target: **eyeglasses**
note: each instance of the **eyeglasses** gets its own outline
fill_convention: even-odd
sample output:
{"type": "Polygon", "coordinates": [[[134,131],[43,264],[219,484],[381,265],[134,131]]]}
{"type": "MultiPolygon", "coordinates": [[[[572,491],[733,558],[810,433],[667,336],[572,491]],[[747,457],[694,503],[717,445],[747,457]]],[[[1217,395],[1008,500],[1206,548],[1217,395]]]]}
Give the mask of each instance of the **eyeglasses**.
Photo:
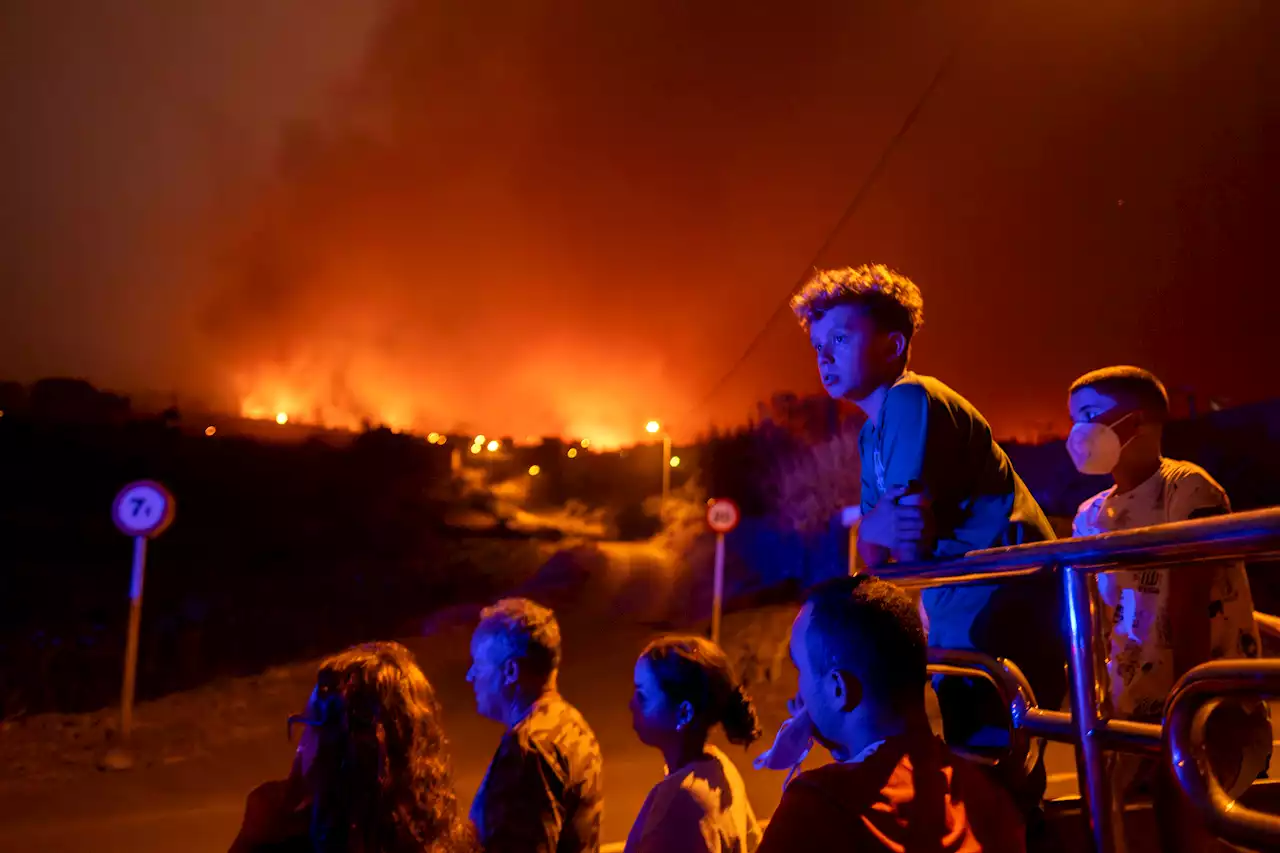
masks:
{"type": "Polygon", "coordinates": [[[293,728],[296,723],[309,727],[319,727],[335,719],[335,701],[338,697],[328,684],[320,683],[313,691],[304,713],[290,715],[286,722],[286,734],[289,741],[293,741],[293,728]]]}
{"type": "Polygon", "coordinates": [[[294,739],[292,734],[294,725],[299,724],[309,727],[320,726],[324,724],[324,720],[321,718],[310,716],[306,714],[295,714],[288,717],[286,723],[286,734],[288,741],[292,743],[294,739]]]}

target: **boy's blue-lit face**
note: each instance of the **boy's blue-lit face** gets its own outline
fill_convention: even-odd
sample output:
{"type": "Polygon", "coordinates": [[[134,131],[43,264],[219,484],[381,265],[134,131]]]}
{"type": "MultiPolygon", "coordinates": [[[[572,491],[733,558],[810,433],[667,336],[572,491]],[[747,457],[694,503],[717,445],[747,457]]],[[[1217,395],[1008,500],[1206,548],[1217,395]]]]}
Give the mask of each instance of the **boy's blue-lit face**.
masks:
{"type": "Polygon", "coordinates": [[[900,354],[898,343],[891,339],[896,336],[880,331],[864,312],[851,305],[836,305],[811,322],[809,331],[823,385],[830,397],[858,401],[866,398],[887,379],[900,354]]]}
{"type": "Polygon", "coordinates": [[[1116,399],[1093,388],[1087,386],[1072,393],[1069,398],[1069,409],[1073,423],[1089,423],[1098,422],[1106,424],[1110,422],[1112,413],[1118,411],[1119,403],[1116,399]]]}
{"type": "Polygon", "coordinates": [[[1097,423],[1113,427],[1123,442],[1129,440],[1141,425],[1142,417],[1132,418],[1131,415],[1140,414],[1139,404],[1123,395],[1109,395],[1087,385],[1069,395],[1069,410],[1074,424],[1097,423]]]}

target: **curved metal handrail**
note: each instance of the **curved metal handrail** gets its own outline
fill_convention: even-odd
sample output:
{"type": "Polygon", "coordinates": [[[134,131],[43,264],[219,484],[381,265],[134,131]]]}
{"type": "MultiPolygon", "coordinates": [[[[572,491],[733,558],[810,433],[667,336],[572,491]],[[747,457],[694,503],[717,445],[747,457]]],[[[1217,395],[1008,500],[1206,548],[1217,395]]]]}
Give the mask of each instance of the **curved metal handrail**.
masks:
{"type": "Polygon", "coordinates": [[[947,677],[980,677],[994,686],[1003,706],[1010,710],[1009,745],[1001,758],[995,759],[953,746],[952,751],[963,754],[968,758],[993,765],[1004,772],[1012,764],[1015,781],[1025,779],[1038,761],[1039,749],[1033,747],[1031,733],[1023,723],[1029,710],[1038,708],[1033,691],[1026,677],[1015,663],[1003,658],[995,658],[975,651],[932,648],[928,652],[928,669],[931,674],[947,677]]]}
{"type": "Polygon", "coordinates": [[[1205,817],[1214,831],[1227,841],[1247,845],[1273,845],[1280,836],[1280,817],[1246,807],[1230,796],[1215,776],[1203,748],[1205,731],[1209,716],[1225,696],[1245,694],[1250,697],[1280,696],[1280,660],[1224,660],[1199,665],[1184,675],[1175,686],[1166,704],[1164,735],[1173,771],[1188,799],[1205,817]]]}
{"type": "Polygon", "coordinates": [[[1280,617],[1258,611],[1254,611],[1254,619],[1261,633],[1264,638],[1280,639],[1280,617]]]}
{"type": "MultiPolygon", "coordinates": [[[[1030,707],[1021,719],[1027,729],[1077,743],[1077,766],[1089,818],[1093,848],[1099,851],[1123,851],[1125,847],[1121,821],[1114,808],[1117,800],[1103,761],[1103,750],[1116,748],[1151,753],[1156,745],[1159,726],[1109,719],[1099,688],[1106,669],[1095,640],[1100,634],[1100,602],[1089,576],[1098,572],[1139,567],[1176,569],[1188,563],[1280,554],[1280,507],[1071,539],[1049,541],[972,552],[959,559],[938,563],[895,564],[876,569],[878,575],[907,588],[984,583],[1058,570],[1061,576],[1071,632],[1070,663],[1072,686],[1072,715],[1030,707]]],[[[1259,823],[1247,814],[1244,822],[1230,825],[1231,831],[1272,830],[1271,822],[1259,823]]],[[[1267,835],[1269,842],[1280,837],[1279,822],[1276,835],[1267,835]]]]}
{"type": "Polygon", "coordinates": [[[876,575],[908,588],[975,583],[1029,575],[1049,568],[1068,565],[1089,573],[1121,568],[1170,566],[1217,559],[1280,554],[1280,507],[1068,539],[1063,539],[975,551],[957,559],[935,563],[903,563],[876,568],[876,575]]]}

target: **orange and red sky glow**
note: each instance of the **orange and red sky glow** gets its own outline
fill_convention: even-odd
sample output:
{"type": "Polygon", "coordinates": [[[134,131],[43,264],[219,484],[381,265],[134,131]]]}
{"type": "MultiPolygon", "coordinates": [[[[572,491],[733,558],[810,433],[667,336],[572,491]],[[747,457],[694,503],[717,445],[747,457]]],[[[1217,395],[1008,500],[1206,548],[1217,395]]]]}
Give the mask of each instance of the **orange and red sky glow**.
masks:
{"type": "Polygon", "coordinates": [[[347,427],[368,421],[410,430],[591,437],[602,447],[637,440],[654,417],[680,438],[744,420],[772,392],[820,390],[806,341],[779,305],[807,266],[887,262],[915,278],[926,294],[926,325],[915,345],[916,365],[971,397],[1001,435],[1029,437],[1063,427],[1066,385],[1081,372],[1115,361],[1149,366],[1173,388],[1240,402],[1279,394],[1269,296],[1279,183],[1280,4],[1191,0],[1119,4],[1063,0],[1011,0],[988,16],[972,4],[679,2],[339,0],[253,2],[133,0],[136,15],[89,3],[72,17],[39,0],[16,0],[0,33],[0,91],[19,120],[0,125],[7,208],[0,220],[0,379],[74,374],[122,391],[169,391],[257,417],[347,427]],[[864,200],[819,258],[815,254],[944,59],[956,59],[864,200]],[[763,327],[761,343],[739,364],[739,356],[763,327]]]}

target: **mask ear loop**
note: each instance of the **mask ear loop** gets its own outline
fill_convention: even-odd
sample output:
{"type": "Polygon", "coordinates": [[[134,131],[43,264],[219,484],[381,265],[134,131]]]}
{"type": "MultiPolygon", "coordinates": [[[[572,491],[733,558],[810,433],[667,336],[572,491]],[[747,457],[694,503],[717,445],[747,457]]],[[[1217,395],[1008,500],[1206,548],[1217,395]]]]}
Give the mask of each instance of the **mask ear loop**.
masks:
{"type": "Polygon", "coordinates": [[[1105,425],[1114,431],[1118,426],[1130,418],[1143,413],[1141,409],[1133,409],[1113,422],[1105,425]]]}
{"type": "Polygon", "coordinates": [[[789,785],[793,779],[800,771],[801,766],[812,750],[814,740],[810,738],[807,745],[804,750],[799,761],[791,767],[784,780],[782,787],[784,791],[789,785]]]}

